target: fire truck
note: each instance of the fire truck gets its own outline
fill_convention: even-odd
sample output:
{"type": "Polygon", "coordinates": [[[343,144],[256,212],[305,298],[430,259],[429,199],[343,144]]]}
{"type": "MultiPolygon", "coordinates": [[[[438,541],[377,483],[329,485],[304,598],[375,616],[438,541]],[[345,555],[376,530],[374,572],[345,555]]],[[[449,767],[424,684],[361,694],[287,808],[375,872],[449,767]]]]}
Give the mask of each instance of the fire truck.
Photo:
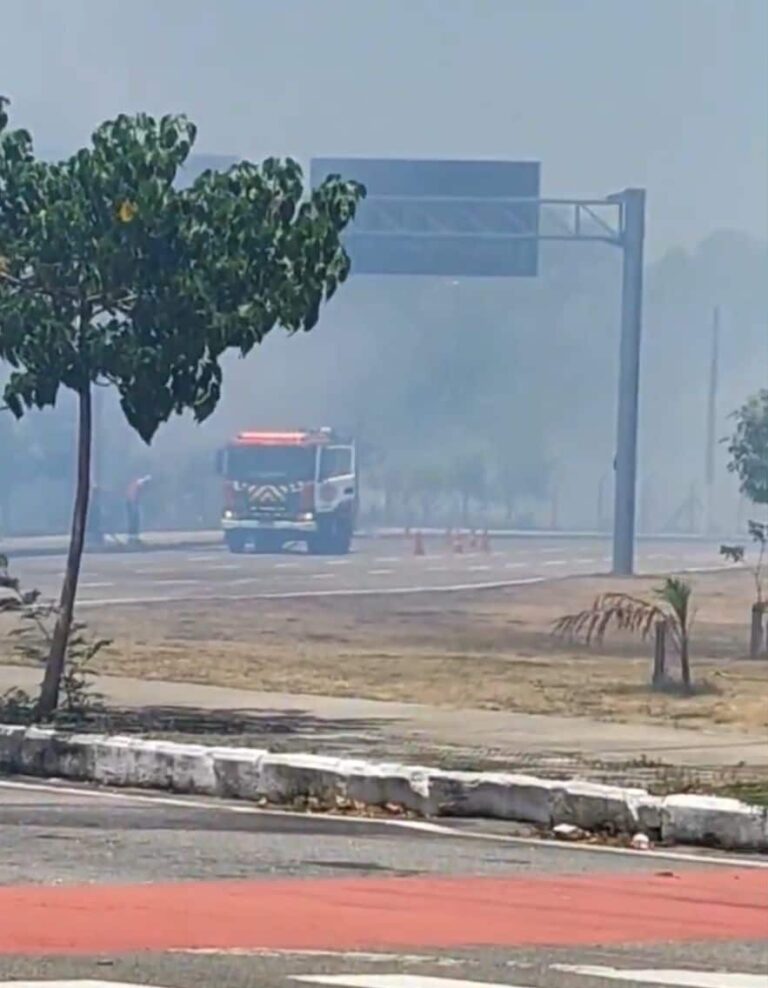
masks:
{"type": "Polygon", "coordinates": [[[314,430],[288,431],[246,431],[240,433],[218,453],[218,469],[224,480],[224,505],[221,523],[226,543],[232,553],[242,553],[250,546],[256,551],[278,551],[288,543],[304,542],[312,554],[341,555],[349,552],[356,522],[358,501],[357,455],[354,442],[326,427],[314,430]]]}

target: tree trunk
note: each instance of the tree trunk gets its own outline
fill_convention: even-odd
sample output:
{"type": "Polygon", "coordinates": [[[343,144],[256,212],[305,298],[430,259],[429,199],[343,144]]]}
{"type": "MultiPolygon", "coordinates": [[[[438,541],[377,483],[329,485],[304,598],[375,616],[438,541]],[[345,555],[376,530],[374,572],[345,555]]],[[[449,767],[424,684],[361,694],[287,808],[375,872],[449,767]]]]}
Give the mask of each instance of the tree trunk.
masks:
{"type": "Polygon", "coordinates": [[[92,415],[90,386],[78,398],[79,419],[78,423],[77,478],[70,539],[65,574],[59,604],[59,610],[36,711],[36,720],[41,721],[49,719],[58,706],[61,679],[64,671],[85,538],[90,488],[90,467],[92,432],[92,415]]]}
{"type": "Polygon", "coordinates": [[[749,654],[751,659],[758,659],[762,651],[763,641],[763,606],[760,602],[753,604],[751,612],[751,620],[750,639],[749,654]]]}
{"type": "Polygon", "coordinates": [[[680,658],[682,683],[686,690],[691,690],[691,675],[689,653],[689,644],[687,634],[682,633],[680,643],[680,658]]]}
{"type": "Polygon", "coordinates": [[[667,626],[665,620],[659,620],[655,626],[654,655],[654,660],[652,676],[652,686],[657,687],[663,685],[666,679],[666,638],[667,626]]]}

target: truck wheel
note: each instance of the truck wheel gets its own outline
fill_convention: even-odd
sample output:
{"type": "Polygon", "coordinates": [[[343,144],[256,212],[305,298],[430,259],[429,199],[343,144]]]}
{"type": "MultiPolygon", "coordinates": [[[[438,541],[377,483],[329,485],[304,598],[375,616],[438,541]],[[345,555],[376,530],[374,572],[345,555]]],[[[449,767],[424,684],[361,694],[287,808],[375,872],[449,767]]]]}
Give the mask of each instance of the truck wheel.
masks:
{"type": "Polygon", "coordinates": [[[310,553],[316,555],[347,555],[351,549],[352,531],[348,524],[337,519],[332,519],[315,534],[308,539],[307,546],[310,553]]]}
{"type": "Polygon", "coordinates": [[[225,533],[225,541],[228,548],[231,553],[241,554],[245,551],[246,543],[245,534],[241,531],[237,530],[230,530],[225,533]]]}

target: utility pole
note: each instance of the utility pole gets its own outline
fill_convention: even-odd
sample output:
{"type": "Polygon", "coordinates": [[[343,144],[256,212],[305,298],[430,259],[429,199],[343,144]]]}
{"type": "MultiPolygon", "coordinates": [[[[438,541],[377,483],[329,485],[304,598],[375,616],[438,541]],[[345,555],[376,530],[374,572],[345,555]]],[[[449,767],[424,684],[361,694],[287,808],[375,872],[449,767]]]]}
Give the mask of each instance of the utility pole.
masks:
{"type": "Polygon", "coordinates": [[[642,314],[643,259],[646,193],[644,189],[627,189],[610,200],[621,202],[623,258],[617,430],[613,556],[613,574],[618,575],[632,575],[634,566],[637,477],[637,455],[640,353],[642,314]]]}
{"type": "Polygon", "coordinates": [[[713,524],[713,514],[715,467],[717,397],[719,378],[719,348],[720,326],[720,306],[715,306],[713,311],[711,349],[707,403],[707,426],[705,460],[705,481],[706,485],[705,504],[705,529],[708,534],[712,534],[713,524]]]}

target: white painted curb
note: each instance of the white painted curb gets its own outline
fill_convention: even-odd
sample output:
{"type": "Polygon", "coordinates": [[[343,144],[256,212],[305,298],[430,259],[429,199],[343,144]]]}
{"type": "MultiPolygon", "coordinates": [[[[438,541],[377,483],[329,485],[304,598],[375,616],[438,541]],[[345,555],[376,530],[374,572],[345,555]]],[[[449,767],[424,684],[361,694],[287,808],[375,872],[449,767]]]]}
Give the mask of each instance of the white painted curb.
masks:
{"type": "Polygon", "coordinates": [[[431,768],[306,754],[276,754],[260,749],[211,747],[118,736],[73,734],[53,729],[0,725],[0,773],[63,778],[115,786],[157,789],[283,804],[304,798],[314,798],[332,810],[345,801],[371,806],[393,805],[426,816],[456,816],[507,819],[551,828],[564,822],[588,830],[627,834],[642,832],[657,840],[744,850],[768,850],[768,809],[747,805],[736,800],[690,795],[655,797],[644,790],[616,787],[575,780],[548,780],[519,774],[451,772],[431,768]]]}

